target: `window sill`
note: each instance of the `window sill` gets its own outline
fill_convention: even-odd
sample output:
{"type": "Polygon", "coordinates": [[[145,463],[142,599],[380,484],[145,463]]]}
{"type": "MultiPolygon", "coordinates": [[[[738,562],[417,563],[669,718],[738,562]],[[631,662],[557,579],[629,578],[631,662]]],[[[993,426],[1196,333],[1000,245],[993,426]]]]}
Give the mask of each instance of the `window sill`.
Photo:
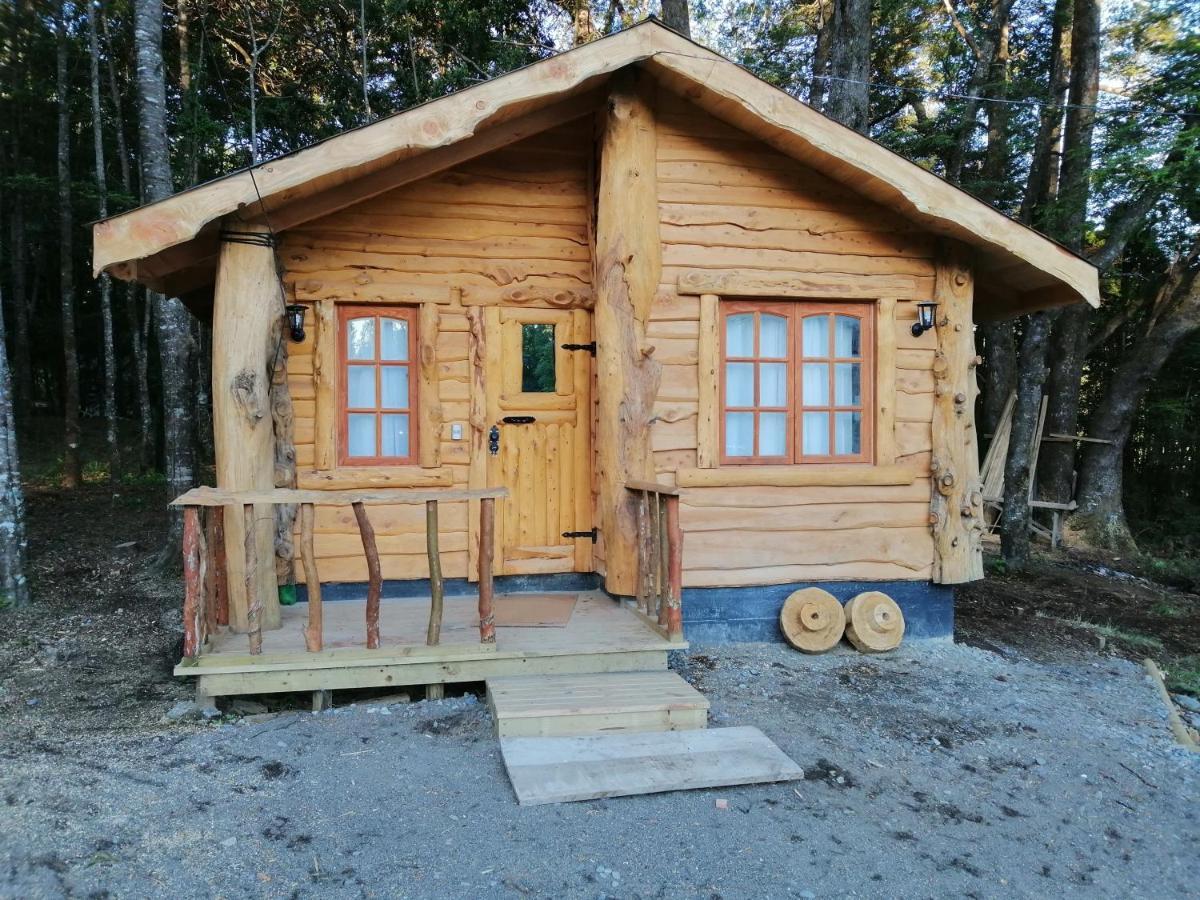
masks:
{"type": "Polygon", "coordinates": [[[425,468],[415,465],[404,465],[395,467],[383,466],[341,467],[326,471],[307,470],[297,472],[297,482],[300,489],[316,490],[421,487],[449,487],[453,485],[453,473],[449,467],[425,468]]]}
{"type": "Polygon", "coordinates": [[[924,474],[910,465],[822,464],[821,465],[731,466],[709,469],[690,468],[677,470],[676,483],[681,487],[758,486],[767,487],[814,486],[846,486],[861,485],[872,486],[909,485],[924,474]]]}

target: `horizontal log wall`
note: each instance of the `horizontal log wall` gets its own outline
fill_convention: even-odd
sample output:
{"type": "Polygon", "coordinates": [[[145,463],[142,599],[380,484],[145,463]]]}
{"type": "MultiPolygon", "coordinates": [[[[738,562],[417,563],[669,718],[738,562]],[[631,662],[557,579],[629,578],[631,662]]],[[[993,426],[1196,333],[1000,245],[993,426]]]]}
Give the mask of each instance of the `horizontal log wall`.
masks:
{"type": "Polygon", "coordinates": [[[697,467],[699,396],[698,354],[701,297],[677,292],[679,275],[700,270],[715,276],[795,277],[833,290],[851,286],[845,297],[894,298],[894,396],[878,399],[894,405],[894,457],[878,462],[906,464],[922,474],[909,485],[687,488],[681,499],[685,586],[727,586],[824,580],[929,579],[934,551],[929,525],[929,462],[932,443],[934,335],[911,336],[916,300],[933,296],[936,242],[917,227],[664,91],[660,93],[657,161],[664,273],[647,332],[663,371],[651,441],[659,480],[673,484],[676,470],[697,467]]]}
{"type": "MultiPolygon", "coordinates": [[[[467,488],[471,438],[470,413],[472,385],[468,307],[496,304],[549,307],[591,305],[591,266],[588,225],[591,119],[586,117],[423,180],[411,183],[285,233],[281,255],[289,294],[298,302],[310,304],[306,342],[289,347],[289,383],[294,403],[298,476],[301,487],[403,486],[406,480],[441,487],[467,488]],[[319,453],[318,396],[317,342],[321,340],[315,307],[331,302],[437,304],[437,396],[441,407],[437,467],[339,469],[319,453]],[[462,440],[451,440],[452,424],[462,424],[462,440]]],[[[371,506],[368,515],[376,533],[383,579],[428,578],[423,506],[371,506]]],[[[365,581],[368,574],[352,509],[317,507],[314,548],[322,581],[365,581]]],[[[443,575],[454,579],[468,576],[468,503],[455,501],[439,507],[439,537],[443,575]]],[[[297,561],[297,580],[303,582],[303,566],[297,561]]]]}

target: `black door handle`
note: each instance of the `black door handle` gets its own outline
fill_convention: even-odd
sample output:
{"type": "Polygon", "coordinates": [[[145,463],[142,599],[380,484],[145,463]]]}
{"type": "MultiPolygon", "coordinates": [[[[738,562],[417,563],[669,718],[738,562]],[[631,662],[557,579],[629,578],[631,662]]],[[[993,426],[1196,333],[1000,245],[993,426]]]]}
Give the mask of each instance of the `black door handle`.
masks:
{"type": "Polygon", "coordinates": [[[536,421],[535,416],[523,415],[504,416],[501,421],[506,424],[522,425],[534,423],[536,421]]]}

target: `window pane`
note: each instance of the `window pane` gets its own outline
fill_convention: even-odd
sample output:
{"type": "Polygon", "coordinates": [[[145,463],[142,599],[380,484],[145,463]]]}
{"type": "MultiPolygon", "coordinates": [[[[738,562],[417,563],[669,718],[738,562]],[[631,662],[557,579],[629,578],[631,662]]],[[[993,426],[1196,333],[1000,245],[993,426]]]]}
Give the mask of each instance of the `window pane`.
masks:
{"type": "Polygon", "coordinates": [[[787,358],[787,318],[771,314],[761,314],[760,319],[760,331],[759,356],[766,358],[787,358]]]}
{"type": "Polygon", "coordinates": [[[804,412],[802,423],[802,434],[803,438],[802,451],[805,455],[829,455],[829,414],[825,412],[804,412]]]}
{"type": "Polygon", "coordinates": [[[807,406],[823,406],[829,404],[829,365],[824,363],[804,363],[803,368],[803,404],[807,406]]]}
{"type": "Polygon", "coordinates": [[[824,315],[807,317],[803,321],[803,355],[807,357],[829,357],[829,317],[824,315]]]}
{"type": "Polygon", "coordinates": [[[375,366],[360,366],[347,366],[347,406],[351,408],[365,408],[372,409],[376,407],[375,390],[375,366]]]}
{"type": "Polygon", "coordinates": [[[409,326],[408,321],[403,319],[380,318],[381,327],[380,358],[384,360],[405,360],[409,358],[408,347],[409,339],[408,330],[409,326]]]}
{"type": "Polygon", "coordinates": [[[373,317],[349,319],[347,331],[347,355],[349,359],[373,359],[375,355],[375,333],[374,329],[375,321],[373,317]]]}
{"type": "Polygon", "coordinates": [[[854,317],[839,315],[835,317],[835,356],[840,357],[856,357],[861,356],[860,325],[860,320],[854,317]]]}
{"type": "Polygon", "coordinates": [[[387,409],[409,409],[409,370],[407,366],[384,366],[380,368],[381,386],[381,407],[387,409]]]}
{"type": "Polygon", "coordinates": [[[727,456],[753,456],[754,413],[738,412],[736,413],[727,413],[725,419],[725,452],[727,456]]]}
{"type": "Polygon", "coordinates": [[[861,363],[837,363],[835,367],[835,406],[861,405],[861,363]]]}
{"type": "Polygon", "coordinates": [[[552,393],[556,390],[555,374],[555,326],[547,323],[523,323],[522,328],[522,392],[541,393],[552,393]]]}
{"type": "Polygon", "coordinates": [[[839,455],[858,455],[861,451],[861,412],[836,412],[835,417],[835,453],[839,455]]]}
{"type": "Polygon", "coordinates": [[[348,419],[348,455],[352,457],[372,457],[376,455],[375,429],[375,416],[371,414],[349,414],[348,419]]]}
{"type": "Polygon", "coordinates": [[[386,414],[381,417],[382,421],[381,442],[381,455],[393,457],[407,457],[409,453],[409,416],[405,414],[386,414]]]}
{"type": "Polygon", "coordinates": [[[762,413],[759,417],[759,456],[782,456],[786,454],[787,448],[787,413],[762,413]]]}
{"type": "Polygon", "coordinates": [[[760,383],[759,388],[759,400],[758,405],[764,407],[784,407],[788,404],[787,375],[788,366],[784,363],[764,363],[759,366],[760,383]]]}
{"type": "Polygon", "coordinates": [[[754,406],[754,371],[755,367],[753,363],[726,363],[726,407],[754,406]]]}
{"type": "Polygon", "coordinates": [[[726,350],[726,357],[750,357],[754,355],[754,318],[753,314],[743,314],[731,315],[727,317],[726,350]]]}

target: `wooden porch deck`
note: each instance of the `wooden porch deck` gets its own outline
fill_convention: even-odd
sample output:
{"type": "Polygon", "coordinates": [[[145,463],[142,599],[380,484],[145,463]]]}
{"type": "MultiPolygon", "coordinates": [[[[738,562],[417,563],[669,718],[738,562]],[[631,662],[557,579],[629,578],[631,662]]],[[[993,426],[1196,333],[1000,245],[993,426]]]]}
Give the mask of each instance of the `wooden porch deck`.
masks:
{"type": "Polygon", "coordinates": [[[174,670],[177,676],[198,676],[197,693],[209,696],[471,682],[499,676],[665,670],[669,651],[687,648],[687,642],[667,639],[636,610],[599,592],[579,592],[573,615],[565,627],[497,627],[494,645],[479,642],[478,601],[474,595],[445,598],[441,643],[431,647],[424,644],[430,598],[384,599],[380,605],[380,647],[364,650],[365,601],[324,602],[324,650],[306,653],[304,629],[308,614],[307,603],[282,608],[282,628],[262,632],[262,654],[248,654],[246,636],[223,630],[211,635],[201,655],[183,660],[174,670]]]}

